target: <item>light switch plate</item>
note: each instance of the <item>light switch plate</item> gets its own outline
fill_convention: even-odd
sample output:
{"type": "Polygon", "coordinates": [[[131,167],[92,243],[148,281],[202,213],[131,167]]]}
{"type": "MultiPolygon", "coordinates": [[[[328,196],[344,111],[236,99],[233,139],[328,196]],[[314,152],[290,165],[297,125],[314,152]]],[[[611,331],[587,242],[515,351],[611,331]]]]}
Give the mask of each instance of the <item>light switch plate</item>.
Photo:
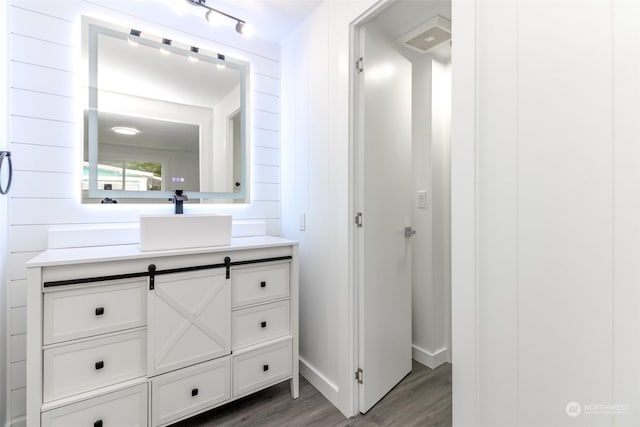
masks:
{"type": "Polygon", "coordinates": [[[305,231],[306,229],[306,213],[301,213],[299,217],[299,231],[305,231]]]}
{"type": "Polygon", "coordinates": [[[416,192],[416,200],[417,208],[422,209],[426,209],[427,207],[427,194],[426,190],[420,190],[416,192]]]}

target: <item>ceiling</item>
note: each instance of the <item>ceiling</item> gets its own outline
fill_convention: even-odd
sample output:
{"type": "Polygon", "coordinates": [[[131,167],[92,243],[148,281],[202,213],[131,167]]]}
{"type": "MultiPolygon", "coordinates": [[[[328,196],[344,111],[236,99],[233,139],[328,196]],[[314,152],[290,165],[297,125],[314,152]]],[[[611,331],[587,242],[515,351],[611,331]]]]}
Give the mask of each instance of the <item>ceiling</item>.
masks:
{"type": "MultiPolygon", "coordinates": [[[[244,20],[250,25],[256,37],[273,42],[279,43],[283,40],[318,6],[328,0],[205,0],[207,6],[215,8],[244,20]]],[[[384,10],[376,19],[389,35],[395,39],[415,28],[437,14],[451,20],[451,0],[397,0],[384,10]]],[[[189,6],[186,9],[187,13],[204,16],[204,8],[189,6]]],[[[169,4],[187,2],[187,0],[159,0],[169,4]]]]}
{"type": "MultiPolygon", "coordinates": [[[[373,20],[387,35],[390,39],[395,40],[421,25],[435,16],[439,15],[451,21],[451,0],[398,0],[385,9],[377,16],[373,20]]],[[[451,55],[450,43],[446,43],[428,53],[443,59],[448,59],[451,55]]],[[[412,60],[424,54],[415,52],[398,45],[398,50],[405,56],[412,60]]]]}
{"type": "Polygon", "coordinates": [[[141,149],[189,151],[199,153],[199,125],[180,123],[104,112],[98,112],[98,141],[102,144],[111,144],[137,148],[141,149]],[[113,127],[124,127],[136,128],[141,133],[133,136],[120,135],[112,131],[113,127]]]}

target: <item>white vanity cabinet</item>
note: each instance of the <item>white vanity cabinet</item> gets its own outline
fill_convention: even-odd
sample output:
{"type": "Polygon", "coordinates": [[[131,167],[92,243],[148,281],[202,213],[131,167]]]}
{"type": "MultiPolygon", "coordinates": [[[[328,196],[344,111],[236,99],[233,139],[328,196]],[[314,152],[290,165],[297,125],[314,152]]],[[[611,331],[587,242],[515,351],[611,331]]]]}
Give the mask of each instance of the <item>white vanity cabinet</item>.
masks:
{"type": "Polygon", "coordinates": [[[141,252],[137,245],[49,250],[28,262],[27,341],[27,426],[102,427],[122,427],[165,426],[282,381],[290,379],[292,397],[298,398],[298,288],[297,243],[272,236],[235,238],[229,246],[173,251],[141,252]]]}

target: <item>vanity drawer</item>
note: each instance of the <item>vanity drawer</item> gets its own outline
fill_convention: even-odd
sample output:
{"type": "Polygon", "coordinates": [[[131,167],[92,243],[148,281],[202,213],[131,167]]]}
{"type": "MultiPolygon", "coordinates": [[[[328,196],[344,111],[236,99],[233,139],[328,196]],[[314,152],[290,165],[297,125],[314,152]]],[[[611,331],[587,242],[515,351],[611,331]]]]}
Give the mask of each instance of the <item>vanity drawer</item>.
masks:
{"type": "Polygon", "coordinates": [[[44,293],[43,311],[43,337],[44,345],[142,326],[146,324],[146,280],[135,280],[121,281],[115,284],[111,282],[102,286],[90,286],[66,290],[52,290],[44,293]]]}
{"type": "Polygon", "coordinates": [[[292,374],[292,343],[291,339],[284,339],[275,344],[270,345],[259,349],[239,354],[233,355],[233,397],[238,397],[252,392],[276,383],[291,376],[292,374]]]}
{"type": "Polygon", "coordinates": [[[289,263],[279,263],[256,267],[235,268],[231,270],[232,296],[232,306],[237,307],[264,302],[281,298],[285,298],[289,296],[289,263]]]}
{"type": "Polygon", "coordinates": [[[146,375],[146,332],[142,330],[131,332],[54,347],[44,350],[43,355],[43,401],[46,402],[80,393],[108,385],[146,375]]]}
{"type": "Polygon", "coordinates": [[[123,427],[147,427],[147,383],[67,406],[42,413],[42,427],[123,427]]]}
{"type": "Polygon", "coordinates": [[[230,385],[231,375],[230,357],[226,356],[215,360],[161,375],[152,380],[152,397],[151,401],[152,413],[152,427],[162,426],[186,417],[205,411],[230,399],[231,395],[230,385]]]}
{"type": "Polygon", "coordinates": [[[232,348],[236,349],[247,346],[256,344],[289,334],[289,300],[284,300],[273,303],[265,304],[237,310],[232,312],[232,348]]]}

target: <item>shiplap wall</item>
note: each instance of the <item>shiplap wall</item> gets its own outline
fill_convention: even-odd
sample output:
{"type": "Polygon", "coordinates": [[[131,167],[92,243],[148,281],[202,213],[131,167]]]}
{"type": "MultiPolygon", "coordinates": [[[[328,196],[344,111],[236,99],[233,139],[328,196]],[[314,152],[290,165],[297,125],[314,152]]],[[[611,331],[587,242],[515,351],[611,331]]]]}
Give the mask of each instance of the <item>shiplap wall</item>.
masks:
{"type": "MultiPolygon", "coordinates": [[[[6,303],[7,287],[7,276],[6,272],[7,252],[7,201],[8,197],[0,195],[0,360],[6,360],[7,352],[6,341],[7,343],[7,334],[4,333],[8,319],[4,308],[9,304],[6,303]]],[[[7,67],[8,63],[7,58],[7,42],[6,37],[0,44],[0,150],[6,150],[8,146],[7,137],[7,67]]],[[[7,12],[8,7],[6,3],[0,3],[0,34],[6,34],[8,25],[7,12]]],[[[1,385],[0,390],[0,424],[6,417],[6,397],[7,387],[1,385]]],[[[7,384],[7,364],[1,361],[0,366],[0,384],[7,384]]]]}
{"type": "Polygon", "coordinates": [[[640,2],[623,0],[595,1],[539,0],[465,1],[453,2],[453,133],[452,137],[453,205],[453,422],[460,426],[640,426],[640,286],[640,197],[640,54],[640,2]],[[581,414],[567,414],[568,402],[581,404],[581,414]],[[583,405],[620,405],[619,412],[604,410],[583,405]]]}
{"type": "Polygon", "coordinates": [[[25,410],[25,315],[26,275],[25,262],[47,247],[47,229],[53,225],[93,224],[137,222],[140,214],[173,212],[170,202],[156,205],[84,205],[80,204],[81,112],[84,95],[81,84],[84,71],[81,64],[81,19],[83,15],[137,29],[248,61],[251,65],[250,86],[251,92],[251,203],[245,205],[189,206],[184,209],[197,213],[210,212],[233,214],[234,220],[266,220],[269,234],[280,235],[280,49],[276,44],[255,39],[244,39],[229,28],[211,28],[201,15],[176,15],[164,1],[128,1],[70,0],[48,1],[11,0],[9,8],[9,109],[10,146],[15,168],[14,185],[9,202],[8,250],[9,262],[8,390],[8,417],[10,425],[23,425],[25,410]]]}

